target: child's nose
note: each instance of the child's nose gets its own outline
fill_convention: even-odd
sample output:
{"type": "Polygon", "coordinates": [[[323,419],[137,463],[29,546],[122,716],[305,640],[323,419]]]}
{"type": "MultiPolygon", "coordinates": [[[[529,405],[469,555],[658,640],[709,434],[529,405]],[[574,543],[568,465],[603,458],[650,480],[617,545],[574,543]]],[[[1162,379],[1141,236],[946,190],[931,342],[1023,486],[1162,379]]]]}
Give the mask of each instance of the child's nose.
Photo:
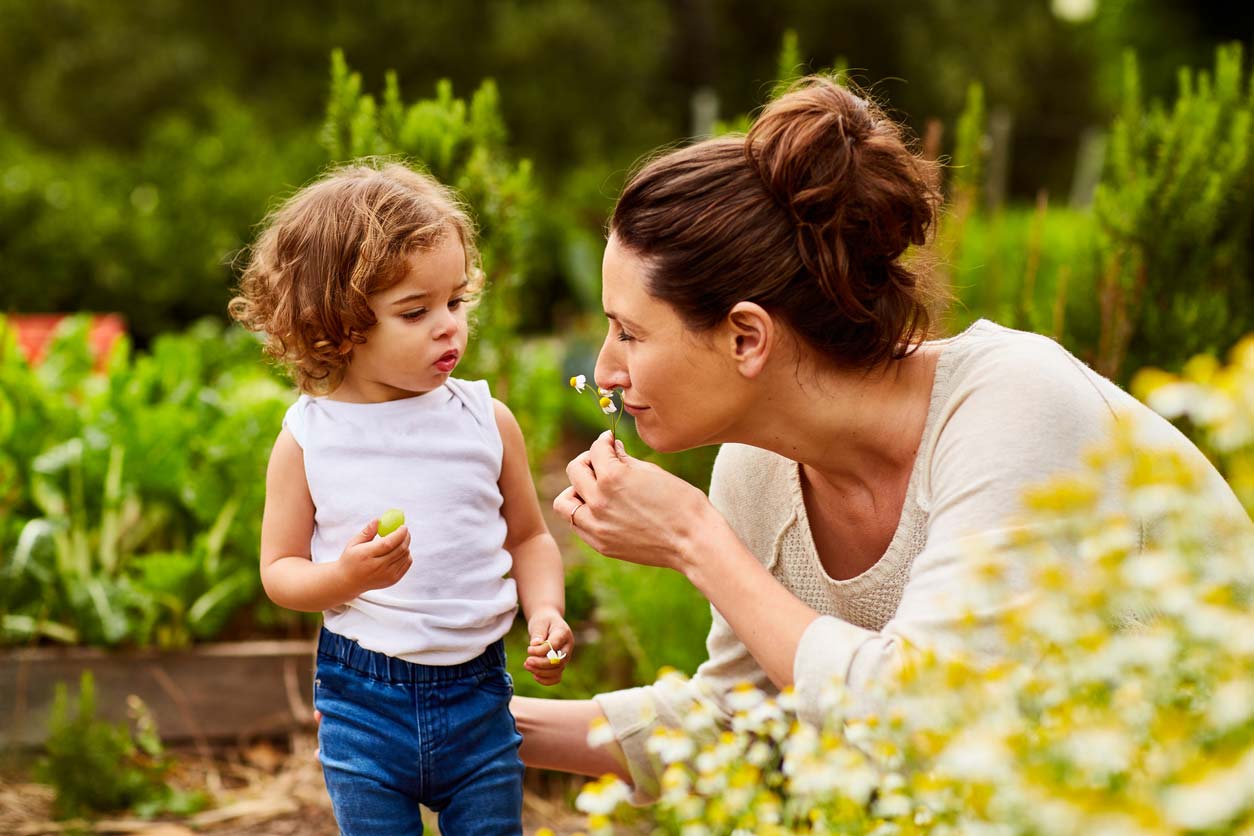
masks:
{"type": "Polygon", "coordinates": [[[433,336],[437,338],[441,338],[455,332],[458,324],[456,315],[451,311],[446,309],[439,316],[435,323],[433,331],[433,336]]]}

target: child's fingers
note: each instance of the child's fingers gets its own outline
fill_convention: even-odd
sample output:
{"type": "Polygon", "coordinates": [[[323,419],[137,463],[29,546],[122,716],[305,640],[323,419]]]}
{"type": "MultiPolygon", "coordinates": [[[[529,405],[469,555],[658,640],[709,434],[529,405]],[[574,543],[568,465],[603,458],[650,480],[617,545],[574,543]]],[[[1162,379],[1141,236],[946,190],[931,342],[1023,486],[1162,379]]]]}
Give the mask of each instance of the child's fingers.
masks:
{"type": "Polygon", "coordinates": [[[533,674],[533,678],[542,685],[550,686],[556,684],[561,681],[563,673],[563,669],[559,667],[537,672],[533,674]]]}
{"type": "Polygon", "coordinates": [[[411,538],[407,535],[399,541],[393,546],[385,551],[376,553],[376,558],[385,561],[391,561],[401,557],[406,557],[410,555],[410,550],[411,538]]]}
{"type": "Polygon", "coordinates": [[[524,666],[536,681],[542,684],[549,685],[554,684],[561,680],[564,666],[535,665],[529,660],[524,666]]]}
{"type": "Polygon", "coordinates": [[[409,541],[409,531],[407,525],[402,525],[397,530],[390,533],[386,536],[377,538],[368,543],[369,552],[372,556],[381,557],[386,555],[399,548],[403,543],[407,548],[409,541]]]}
{"type": "Polygon", "coordinates": [[[555,662],[545,658],[530,657],[524,661],[523,665],[526,670],[537,676],[543,675],[548,676],[554,674],[560,679],[561,673],[565,668],[569,659],[562,659],[555,662]]]}
{"type": "Polygon", "coordinates": [[[551,625],[548,635],[545,638],[552,644],[555,649],[562,650],[569,652],[573,647],[573,633],[568,624],[563,621],[557,621],[551,625]]]}
{"type": "Polygon", "coordinates": [[[373,540],[377,532],[380,521],[376,518],[369,521],[362,530],[349,541],[348,547],[367,543],[373,540]]]}

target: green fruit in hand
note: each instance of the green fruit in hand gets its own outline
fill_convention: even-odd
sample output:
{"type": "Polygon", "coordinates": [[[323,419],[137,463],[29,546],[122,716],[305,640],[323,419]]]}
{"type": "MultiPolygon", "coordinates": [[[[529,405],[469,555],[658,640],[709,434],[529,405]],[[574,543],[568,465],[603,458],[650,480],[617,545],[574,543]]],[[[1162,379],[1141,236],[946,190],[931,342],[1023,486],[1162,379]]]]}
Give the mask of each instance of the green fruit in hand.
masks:
{"type": "Polygon", "coordinates": [[[383,538],[399,528],[405,521],[404,513],[398,509],[389,509],[380,516],[378,535],[383,538]]]}

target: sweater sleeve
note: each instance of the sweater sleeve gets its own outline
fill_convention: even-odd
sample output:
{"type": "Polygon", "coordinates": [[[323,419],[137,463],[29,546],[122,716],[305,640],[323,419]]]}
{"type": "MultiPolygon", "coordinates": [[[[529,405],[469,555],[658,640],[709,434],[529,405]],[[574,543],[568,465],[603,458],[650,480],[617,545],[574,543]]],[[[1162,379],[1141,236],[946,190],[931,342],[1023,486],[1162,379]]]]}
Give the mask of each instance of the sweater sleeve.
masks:
{"type": "MultiPolygon", "coordinates": [[[[660,775],[655,759],[647,752],[646,745],[654,730],[660,727],[679,727],[690,708],[699,701],[707,704],[719,719],[730,723],[732,713],[725,702],[726,696],[737,683],[747,682],[762,690],[774,691],[774,686],[721,615],[711,606],[712,622],[706,643],[709,658],[700,665],[691,679],[681,685],[661,682],[652,685],[601,694],[594,698],[604,713],[625,755],[634,788],[633,803],[642,804],[656,800],[660,775]]],[[[737,445],[725,445],[720,451],[711,477],[710,501],[723,514],[739,537],[752,549],[758,528],[747,512],[752,504],[739,499],[756,493],[745,489],[746,482],[756,476],[750,451],[737,445]]],[[[760,548],[754,551],[758,558],[769,565],[772,555],[760,548]]]]}
{"type": "Polygon", "coordinates": [[[1102,380],[1050,340],[1039,338],[1005,345],[969,358],[956,375],[919,453],[926,456],[920,500],[929,514],[924,548],[915,558],[896,613],[878,633],[826,615],[815,619],[802,635],[794,661],[794,680],[800,716],[816,724],[823,721],[823,693],[834,680],[844,684],[855,699],[867,699],[870,688],[886,680],[900,664],[907,646],[992,653],[998,650],[993,628],[1018,596],[975,606],[969,593],[975,583],[973,554],[1026,529],[1020,514],[1024,490],[1058,473],[1080,469],[1084,453],[1110,429],[1113,412],[1108,397],[1119,390],[1102,380]]]}

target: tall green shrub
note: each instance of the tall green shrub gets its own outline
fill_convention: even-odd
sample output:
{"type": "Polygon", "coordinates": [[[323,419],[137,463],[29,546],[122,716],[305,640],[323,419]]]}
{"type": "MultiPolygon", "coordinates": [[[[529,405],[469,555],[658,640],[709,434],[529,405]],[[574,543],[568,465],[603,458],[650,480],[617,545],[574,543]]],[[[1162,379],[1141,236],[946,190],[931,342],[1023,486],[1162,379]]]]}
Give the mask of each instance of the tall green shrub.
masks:
{"type": "Polygon", "coordinates": [[[1098,369],[1113,376],[1127,365],[1177,365],[1186,357],[1203,351],[1214,353],[1254,327],[1254,159],[1254,82],[1244,68],[1240,44],[1218,48],[1212,73],[1179,70],[1179,90],[1174,104],[1143,103],[1136,57],[1125,55],[1123,105],[1112,131],[1106,167],[1094,201],[1103,259],[1099,298],[1104,326],[1098,359],[1098,369]]]}

